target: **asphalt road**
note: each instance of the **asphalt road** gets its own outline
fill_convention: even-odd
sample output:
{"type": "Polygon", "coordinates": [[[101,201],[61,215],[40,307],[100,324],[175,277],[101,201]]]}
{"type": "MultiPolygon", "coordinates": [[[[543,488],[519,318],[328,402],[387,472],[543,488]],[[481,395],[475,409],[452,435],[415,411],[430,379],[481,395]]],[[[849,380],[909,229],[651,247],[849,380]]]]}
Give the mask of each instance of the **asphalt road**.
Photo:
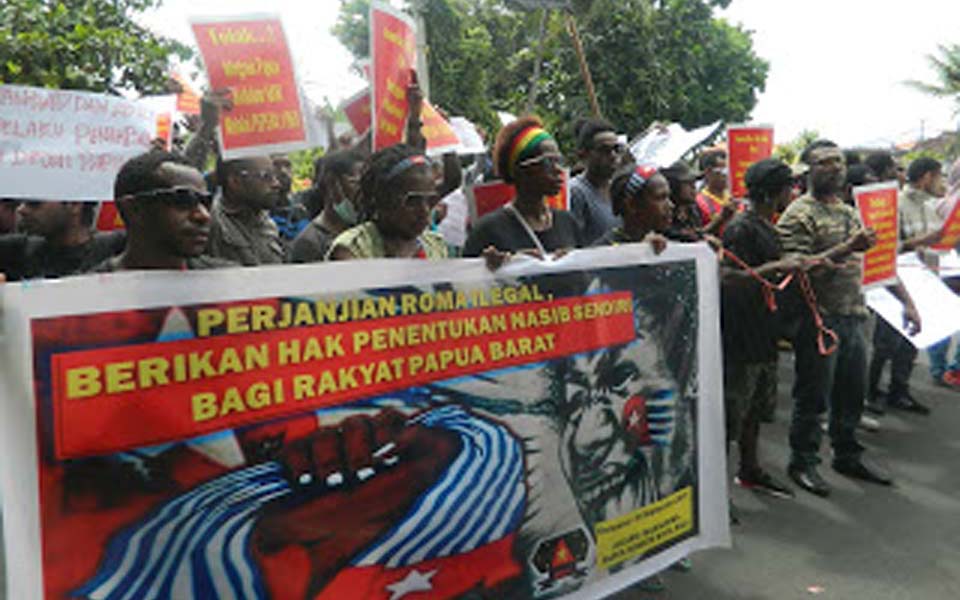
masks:
{"type": "MultiPolygon", "coordinates": [[[[885,488],[844,478],[829,468],[829,444],[822,448],[821,473],[834,490],[827,500],[797,489],[793,501],[767,497],[731,485],[733,501],[739,509],[741,524],[733,527],[733,548],[693,554],[691,573],[665,572],[666,590],[658,593],[643,592],[634,588],[617,595],[615,600],[668,599],[703,600],[827,600],[867,599],[872,600],[954,600],[960,598],[960,436],[960,393],[934,386],[925,365],[917,365],[911,383],[914,396],[934,409],[928,417],[893,411],[881,418],[881,431],[874,433],[861,432],[860,439],[869,449],[869,455],[890,469],[895,478],[895,487],[885,488]]],[[[786,483],[787,437],[793,364],[791,354],[781,354],[780,383],[777,420],[762,428],[761,459],[767,469],[786,483]]]]}

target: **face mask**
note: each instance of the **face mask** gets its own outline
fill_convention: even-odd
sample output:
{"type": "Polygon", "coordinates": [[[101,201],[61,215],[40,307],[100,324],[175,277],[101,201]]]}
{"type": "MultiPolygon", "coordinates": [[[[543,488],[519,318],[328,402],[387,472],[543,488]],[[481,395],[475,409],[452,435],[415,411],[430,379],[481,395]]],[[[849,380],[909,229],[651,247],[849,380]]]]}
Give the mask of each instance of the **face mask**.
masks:
{"type": "Polygon", "coordinates": [[[346,198],[333,205],[333,209],[336,215],[346,224],[351,226],[356,224],[358,220],[358,216],[352,202],[346,198]]]}

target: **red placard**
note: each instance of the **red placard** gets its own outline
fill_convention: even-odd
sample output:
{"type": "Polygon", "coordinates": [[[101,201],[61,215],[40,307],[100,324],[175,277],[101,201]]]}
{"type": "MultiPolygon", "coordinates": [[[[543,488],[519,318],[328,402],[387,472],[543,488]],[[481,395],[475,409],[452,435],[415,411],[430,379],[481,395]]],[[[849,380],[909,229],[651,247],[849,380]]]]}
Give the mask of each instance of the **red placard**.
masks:
{"type": "Polygon", "coordinates": [[[115,202],[111,201],[107,201],[100,204],[95,227],[96,231],[112,231],[126,228],[117,208],[115,202]]]}
{"type": "MultiPolygon", "coordinates": [[[[513,200],[516,195],[515,187],[511,184],[501,181],[494,181],[473,186],[472,191],[473,200],[470,207],[471,219],[474,223],[480,218],[504,206],[513,200]]],[[[569,172],[563,171],[563,184],[559,193],[546,199],[548,205],[559,210],[569,210],[569,172]]]]}
{"type": "Polygon", "coordinates": [[[280,19],[274,16],[250,16],[213,20],[196,20],[191,23],[212,89],[231,89],[233,109],[222,113],[219,131],[221,147],[225,158],[289,151],[309,146],[307,132],[293,64],[280,19]]]}
{"type": "Polygon", "coordinates": [[[878,184],[854,188],[853,193],[861,221],[865,227],[871,228],[877,233],[877,244],[864,254],[862,284],[866,287],[889,284],[897,279],[897,252],[899,236],[898,201],[898,191],[896,182],[878,184]]]}
{"type": "Polygon", "coordinates": [[[756,162],[768,158],[772,155],[774,143],[774,129],[770,126],[756,125],[758,126],[732,126],[728,128],[727,136],[728,154],[728,175],[730,182],[731,195],[735,198],[746,198],[747,192],[744,177],[747,169],[756,162]]]}
{"type": "Polygon", "coordinates": [[[97,455],[183,439],[245,424],[340,404],[349,400],[490,369],[491,364],[503,368],[629,342],[635,335],[631,294],[627,291],[543,301],[524,305],[469,309],[454,314],[436,313],[312,327],[60,353],[52,357],[52,381],[56,454],[61,458],[97,455]],[[460,360],[451,349],[449,340],[425,341],[412,347],[387,345],[383,333],[395,328],[419,327],[449,321],[492,324],[487,328],[478,325],[472,340],[478,362],[460,360]],[[544,343],[532,344],[529,327],[508,328],[520,314],[539,314],[540,309],[563,312],[570,318],[535,328],[544,343]]]}
{"type": "Polygon", "coordinates": [[[376,151],[402,142],[409,109],[407,99],[407,88],[411,81],[411,70],[416,66],[416,50],[415,27],[408,17],[384,4],[374,2],[371,6],[370,26],[371,53],[373,68],[371,111],[373,132],[373,150],[376,151]]]}
{"type": "Polygon", "coordinates": [[[941,230],[941,237],[939,241],[932,246],[936,250],[950,250],[956,247],[960,242],[960,197],[956,197],[953,202],[953,206],[941,230]]]}
{"type": "Polygon", "coordinates": [[[460,139],[449,123],[432,104],[425,100],[423,104],[422,115],[422,132],[427,141],[427,152],[432,155],[455,151],[460,147],[460,139]]]}
{"type": "Polygon", "coordinates": [[[363,136],[369,129],[371,125],[371,102],[369,90],[364,90],[351,98],[344,102],[342,109],[354,130],[358,135],[363,136]]]}

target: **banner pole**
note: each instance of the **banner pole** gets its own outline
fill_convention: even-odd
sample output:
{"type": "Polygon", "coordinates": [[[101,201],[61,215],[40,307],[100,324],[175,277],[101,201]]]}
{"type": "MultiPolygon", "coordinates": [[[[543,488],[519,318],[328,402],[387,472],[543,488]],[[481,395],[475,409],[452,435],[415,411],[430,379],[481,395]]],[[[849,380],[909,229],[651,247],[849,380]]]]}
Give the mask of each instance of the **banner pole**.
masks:
{"type": "Polygon", "coordinates": [[[566,24],[573,43],[574,49],[577,54],[580,70],[586,86],[589,100],[595,117],[600,118],[601,114],[600,109],[590,71],[584,52],[575,21],[572,14],[568,13],[566,16],[566,24]]]}

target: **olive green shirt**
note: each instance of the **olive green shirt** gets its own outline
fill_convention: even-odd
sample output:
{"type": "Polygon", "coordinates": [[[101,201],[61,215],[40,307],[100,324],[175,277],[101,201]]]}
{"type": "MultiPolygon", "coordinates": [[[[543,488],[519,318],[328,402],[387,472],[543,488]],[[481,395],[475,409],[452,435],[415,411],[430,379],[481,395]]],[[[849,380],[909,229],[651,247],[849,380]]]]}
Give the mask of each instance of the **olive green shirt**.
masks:
{"type": "MultiPolygon", "coordinates": [[[[382,235],[374,223],[366,222],[343,232],[333,241],[327,254],[328,260],[337,247],[344,247],[356,258],[360,259],[377,258],[386,258],[382,235]]],[[[421,246],[422,258],[432,260],[448,258],[448,249],[443,237],[437,233],[426,231],[418,237],[421,246]]]]}
{"type": "Polygon", "coordinates": [[[266,210],[252,212],[248,210],[233,210],[223,205],[222,198],[218,198],[211,211],[210,235],[206,253],[211,256],[228,260],[247,266],[284,263],[285,249],[282,243],[278,229],[266,210]]]}
{"type": "MultiPolygon", "coordinates": [[[[777,226],[785,255],[817,255],[847,240],[861,228],[855,209],[841,202],[829,204],[819,202],[809,194],[792,202],[780,217],[777,226]]],[[[867,312],[861,284],[862,276],[862,254],[856,253],[850,256],[836,269],[811,273],[810,278],[822,314],[837,316],[866,316],[867,312]]]]}

